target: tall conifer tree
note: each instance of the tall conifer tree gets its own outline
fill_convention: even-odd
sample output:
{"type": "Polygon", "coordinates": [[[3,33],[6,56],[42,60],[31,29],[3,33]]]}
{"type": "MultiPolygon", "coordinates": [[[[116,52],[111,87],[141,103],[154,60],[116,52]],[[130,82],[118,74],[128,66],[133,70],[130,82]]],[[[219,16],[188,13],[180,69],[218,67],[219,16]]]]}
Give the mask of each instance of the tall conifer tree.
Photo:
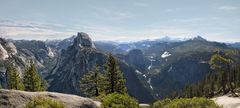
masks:
{"type": "Polygon", "coordinates": [[[26,91],[41,91],[45,90],[44,85],[45,85],[43,80],[41,78],[37,71],[34,63],[32,62],[34,61],[30,61],[30,65],[26,70],[24,74],[23,81],[25,88],[26,91]]]}
{"type": "Polygon", "coordinates": [[[80,80],[80,90],[86,95],[90,97],[95,96],[99,96],[100,92],[101,92],[101,88],[103,85],[102,86],[103,77],[101,73],[100,72],[98,64],[93,70],[85,74],[80,80]]]}
{"type": "Polygon", "coordinates": [[[11,63],[9,63],[7,67],[6,73],[7,81],[7,87],[8,89],[23,90],[24,88],[24,86],[21,80],[20,75],[16,67],[11,63]]]}
{"type": "Polygon", "coordinates": [[[106,70],[104,71],[106,71],[104,76],[105,80],[105,93],[108,94],[116,92],[118,93],[125,94],[127,93],[127,90],[125,84],[125,80],[123,76],[123,74],[119,68],[119,66],[116,59],[114,57],[111,53],[108,55],[108,59],[107,62],[105,66],[106,70]]]}

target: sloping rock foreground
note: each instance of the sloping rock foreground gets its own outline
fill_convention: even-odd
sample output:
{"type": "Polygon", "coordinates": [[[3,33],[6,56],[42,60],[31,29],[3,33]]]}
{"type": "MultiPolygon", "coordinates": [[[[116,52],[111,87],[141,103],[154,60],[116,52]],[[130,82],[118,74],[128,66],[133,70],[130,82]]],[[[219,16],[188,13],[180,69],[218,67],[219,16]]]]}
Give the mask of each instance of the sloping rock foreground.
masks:
{"type": "Polygon", "coordinates": [[[31,92],[12,90],[0,89],[0,108],[7,108],[8,106],[12,106],[15,108],[24,108],[26,103],[28,102],[35,97],[40,96],[48,97],[49,98],[62,101],[65,105],[66,108],[100,108],[100,102],[94,101],[92,99],[80,97],[80,96],[64,94],[51,92],[31,92]]]}
{"type": "Polygon", "coordinates": [[[211,99],[213,100],[220,106],[222,106],[224,108],[240,108],[240,98],[238,97],[230,97],[225,95],[223,96],[218,97],[211,99]]]}

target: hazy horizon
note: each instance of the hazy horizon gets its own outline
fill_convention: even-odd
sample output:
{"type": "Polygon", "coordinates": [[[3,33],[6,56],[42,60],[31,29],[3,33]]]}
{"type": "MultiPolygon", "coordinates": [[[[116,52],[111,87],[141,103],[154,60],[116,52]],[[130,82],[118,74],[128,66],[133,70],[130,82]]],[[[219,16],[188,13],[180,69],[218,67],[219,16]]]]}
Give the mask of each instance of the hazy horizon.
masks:
{"type": "Polygon", "coordinates": [[[15,0],[0,0],[0,36],[2,37],[14,39],[41,40],[64,39],[77,34],[77,32],[85,32],[89,34],[93,41],[97,41],[101,40],[108,41],[136,41],[148,39],[156,39],[168,36],[172,38],[192,38],[199,35],[208,40],[222,42],[240,42],[240,1],[232,0],[204,0],[200,1],[194,0],[188,0],[178,1],[170,0],[166,1],[162,0],[131,0],[127,1],[125,0],[119,1],[101,0],[103,1],[95,0],[90,1],[84,0],[71,0],[67,1],[59,0],[42,0],[40,1],[24,0],[19,1],[15,0]]]}

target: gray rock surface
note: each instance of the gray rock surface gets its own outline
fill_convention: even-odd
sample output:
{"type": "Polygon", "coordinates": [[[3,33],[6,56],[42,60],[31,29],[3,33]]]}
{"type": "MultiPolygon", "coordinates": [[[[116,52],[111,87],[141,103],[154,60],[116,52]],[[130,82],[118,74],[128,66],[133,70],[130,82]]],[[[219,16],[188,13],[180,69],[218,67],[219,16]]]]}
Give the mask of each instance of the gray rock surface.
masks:
{"type": "Polygon", "coordinates": [[[9,57],[8,53],[4,47],[0,44],[0,60],[5,60],[9,57]]]}
{"type": "Polygon", "coordinates": [[[11,42],[7,42],[5,45],[5,49],[11,54],[15,55],[17,53],[17,49],[15,45],[11,42]]]}
{"type": "Polygon", "coordinates": [[[83,32],[79,32],[77,36],[78,37],[74,39],[74,43],[75,47],[88,47],[95,48],[95,46],[92,41],[88,34],[87,34],[83,32]]]}
{"type": "Polygon", "coordinates": [[[218,97],[211,99],[214,101],[216,101],[214,102],[218,104],[218,105],[223,107],[224,108],[240,108],[240,98],[238,97],[230,97],[226,95],[218,97]]]}
{"type": "Polygon", "coordinates": [[[42,96],[57,100],[62,101],[64,104],[66,108],[100,108],[100,102],[94,101],[92,99],[81,97],[80,96],[64,94],[51,92],[30,92],[13,90],[1,89],[0,92],[0,108],[6,108],[10,106],[16,108],[25,108],[26,103],[28,102],[35,97],[40,96],[42,96]]]}

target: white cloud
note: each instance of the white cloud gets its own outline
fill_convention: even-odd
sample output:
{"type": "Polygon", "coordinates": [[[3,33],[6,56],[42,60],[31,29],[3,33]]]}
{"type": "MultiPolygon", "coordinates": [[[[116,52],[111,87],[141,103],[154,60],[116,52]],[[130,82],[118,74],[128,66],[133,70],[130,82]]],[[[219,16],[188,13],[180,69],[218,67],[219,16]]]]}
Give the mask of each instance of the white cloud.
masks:
{"type": "Polygon", "coordinates": [[[105,40],[110,41],[114,40],[121,41],[137,41],[147,39],[154,39],[161,38],[166,36],[170,36],[174,38],[181,38],[193,37],[197,35],[198,34],[194,34],[194,31],[192,31],[184,29],[180,29],[163,27],[147,28],[141,30],[137,30],[135,29],[131,30],[123,29],[115,27],[110,27],[104,26],[106,27],[100,26],[90,26],[85,29],[87,29],[86,32],[90,34],[94,41],[95,40],[105,40]]]}
{"type": "MultiPolygon", "coordinates": [[[[78,32],[85,32],[89,34],[93,40],[106,40],[131,41],[135,41],[147,39],[152,39],[161,38],[167,36],[169,36],[173,38],[190,38],[199,35],[203,36],[203,37],[213,41],[226,41],[230,42],[235,41],[240,41],[239,38],[228,38],[232,36],[227,33],[220,33],[208,32],[204,30],[194,28],[181,27],[159,26],[154,26],[144,27],[141,29],[133,28],[135,29],[127,29],[120,27],[116,27],[104,25],[104,26],[93,25],[87,24],[89,25],[82,25],[74,24],[76,25],[71,25],[71,27],[65,27],[65,25],[57,24],[47,24],[25,21],[4,21],[0,20],[0,36],[2,35],[1,34],[7,38],[18,39],[33,39],[37,40],[56,39],[63,39],[71,36],[74,35],[78,32]],[[55,28],[63,28],[65,31],[60,30],[55,28]]],[[[192,22],[200,20],[198,19],[191,20],[186,19],[188,20],[183,20],[183,22],[192,22]]],[[[179,21],[182,22],[182,20],[179,21]]],[[[178,21],[180,20],[175,20],[178,21]]]]}
{"type": "Polygon", "coordinates": [[[17,39],[32,39],[39,40],[52,39],[56,39],[63,38],[71,34],[70,32],[65,32],[58,30],[55,29],[58,28],[64,27],[64,25],[58,24],[46,24],[33,22],[27,21],[18,21],[4,20],[0,20],[0,29],[1,37],[17,39]]]}
{"type": "Polygon", "coordinates": [[[229,11],[233,11],[239,9],[238,7],[232,6],[221,6],[217,8],[220,10],[229,11]]]}

